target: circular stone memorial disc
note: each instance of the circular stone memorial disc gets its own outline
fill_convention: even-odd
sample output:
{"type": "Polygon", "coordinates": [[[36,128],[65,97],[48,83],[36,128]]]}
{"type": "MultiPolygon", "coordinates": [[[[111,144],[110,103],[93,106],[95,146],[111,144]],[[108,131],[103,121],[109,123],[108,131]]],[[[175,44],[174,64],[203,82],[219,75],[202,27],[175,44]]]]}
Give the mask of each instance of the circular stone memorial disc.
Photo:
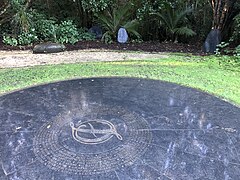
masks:
{"type": "Polygon", "coordinates": [[[34,87],[9,94],[0,97],[0,156],[1,160],[0,179],[23,180],[29,179],[34,180],[48,180],[52,179],[63,180],[91,180],[133,180],[182,179],[186,180],[199,179],[219,180],[224,179],[239,179],[240,173],[240,109],[237,107],[210,95],[193,89],[166,82],[142,79],[126,78],[95,78],[66,81],[34,87]]]}

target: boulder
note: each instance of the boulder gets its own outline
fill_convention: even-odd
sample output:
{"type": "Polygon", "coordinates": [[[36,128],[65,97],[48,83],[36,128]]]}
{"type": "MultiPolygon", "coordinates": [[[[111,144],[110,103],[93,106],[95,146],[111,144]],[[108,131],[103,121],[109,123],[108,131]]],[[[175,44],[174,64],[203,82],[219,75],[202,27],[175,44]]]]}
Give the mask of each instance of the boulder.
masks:
{"type": "Polygon", "coordinates": [[[218,44],[220,44],[221,40],[221,31],[218,29],[212,29],[209,33],[204,43],[203,47],[203,51],[206,53],[214,53],[216,50],[218,44]]]}
{"type": "Polygon", "coordinates": [[[103,34],[102,32],[102,28],[101,27],[96,25],[96,26],[91,27],[88,31],[90,33],[94,34],[96,39],[101,39],[103,34]]]}
{"type": "Polygon", "coordinates": [[[43,43],[36,45],[33,49],[33,53],[56,53],[65,51],[66,47],[62,44],[54,43],[43,43]]]}

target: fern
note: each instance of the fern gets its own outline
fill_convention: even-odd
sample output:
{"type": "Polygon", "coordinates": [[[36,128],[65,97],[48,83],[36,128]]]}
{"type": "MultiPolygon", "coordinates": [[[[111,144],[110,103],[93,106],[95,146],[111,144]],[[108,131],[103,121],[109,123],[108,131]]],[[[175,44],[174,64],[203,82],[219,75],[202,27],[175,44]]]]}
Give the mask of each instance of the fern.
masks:
{"type": "Polygon", "coordinates": [[[187,37],[196,35],[196,33],[191,29],[183,25],[185,24],[187,20],[186,15],[192,11],[191,7],[183,10],[181,9],[175,9],[170,6],[171,5],[166,5],[162,12],[157,13],[153,13],[153,15],[155,15],[159,18],[160,22],[165,29],[168,36],[175,42],[177,42],[178,35],[179,36],[187,36],[187,37]]]}
{"type": "Polygon", "coordinates": [[[136,37],[140,37],[140,35],[137,30],[139,24],[137,20],[131,20],[132,10],[131,12],[131,7],[132,7],[130,3],[128,3],[122,7],[116,8],[111,11],[112,10],[108,10],[103,13],[100,13],[95,15],[96,19],[97,22],[102,26],[105,31],[105,32],[103,35],[102,40],[106,42],[109,42],[109,38],[116,39],[117,33],[119,29],[119,28],[124,27],[127,31],[127,32],[136,36],[136,37]],[[108,40],[106,41],[106,37],[108,40]]]}

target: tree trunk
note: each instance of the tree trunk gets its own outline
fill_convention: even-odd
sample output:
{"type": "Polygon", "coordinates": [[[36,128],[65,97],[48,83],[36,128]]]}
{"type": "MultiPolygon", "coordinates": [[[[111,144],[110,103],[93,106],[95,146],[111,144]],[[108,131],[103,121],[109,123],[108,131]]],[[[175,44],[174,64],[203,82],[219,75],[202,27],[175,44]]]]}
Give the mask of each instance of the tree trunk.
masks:
{"type": "Polygon", "coordinates": [[[8,0],[5,0],[1,2],[0,5],[0,26],[6,21],[7,21],[8,18],[9,20],[9,15],[7,14],[9,7],[10,9],[10,4],[8,0]]]}
{"type": "Polygon", "coordinates": [[[210,0],[211,8],[212,6],[213,16],[212,29],[218,29],[222,31],[223,31],[224,27],[225,28],[227,20],[228,22],[229,15],[230,15],[234,5],[236,1],[237,0],[210,0]]]}

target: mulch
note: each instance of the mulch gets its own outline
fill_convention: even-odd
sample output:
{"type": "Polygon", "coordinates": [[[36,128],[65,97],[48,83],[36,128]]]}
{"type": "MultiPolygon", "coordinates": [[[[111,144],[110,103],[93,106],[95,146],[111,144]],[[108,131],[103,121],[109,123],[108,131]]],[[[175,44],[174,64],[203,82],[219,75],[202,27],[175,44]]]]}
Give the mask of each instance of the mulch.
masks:
{"type": "MultiPolygon", "coordinates": [[[[195,54],[197,55],[202,54],[202,48],[201,44],[198,43],[194,44],[172,43],[173,42],[161,42],[153,41],[138,43],[132,43],[120,44],[118,43],[106,44],[100,41],[80,41],[73,45],[69,44],[64,45],[66,46],[68,51],[78,50],[85,49],[97,49],[118,50],[133,51],[154,52],[179,52],[195,54]]],[[[0,50],[29,50],[33,49],[33,46],[20,46],[16,47],[8,46],[4,44],[0,40],[0,50]]]]}

